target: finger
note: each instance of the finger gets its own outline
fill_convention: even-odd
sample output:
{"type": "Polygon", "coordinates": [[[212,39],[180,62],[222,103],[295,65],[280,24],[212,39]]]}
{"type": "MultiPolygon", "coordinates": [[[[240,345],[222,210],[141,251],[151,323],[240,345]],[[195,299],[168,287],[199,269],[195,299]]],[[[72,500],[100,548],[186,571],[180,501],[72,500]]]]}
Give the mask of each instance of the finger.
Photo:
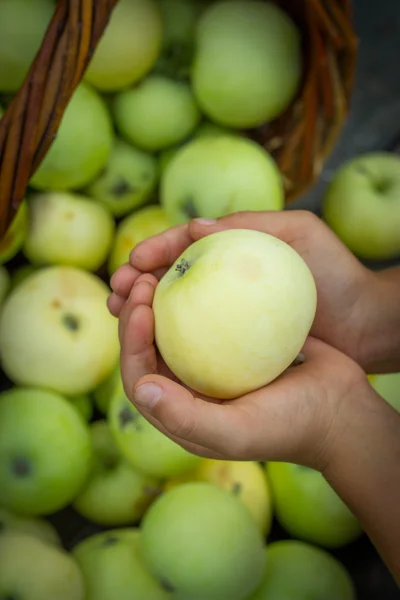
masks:
{"type": "Polygon", "coordinates": [[[130,255],[130,264],[136,269],[146,272],[151,272],[161,268],[171,266],[180,255],[193,241],[188,232],[188,227],[186,224],[169,229],[162,233],[147,239],[135,246],[130,255]]]}
{"type": "Polygon", "coordinates": [[[127,298],[135,282],[142,273],[136,269],[134,269],[128,262],[119,268],[112,276],[110,280],[110,286],[113,291],[120,296],[124,298],[127,298]]]}
{"type": "Polygon", "coordinates": [[[142,274],[136,281],[127,300],[125,302],[120,312],[119,323],[119,327],[118,325],[120,342],[122,345],[124,336],[128,327],[132,312],[136,306],[143,305],[150,307],[152,306],[153,299],[157,282],[156,278],[151,274],[142,274]]]}
{"type": "Polygon", "coordinates": [[[125,299],[121,297],[114,293],[113,293],[108,296],[107,301],[107,306],[109,311],[113,316],[118,318],[123,307],[125,303],[125,299]]]}

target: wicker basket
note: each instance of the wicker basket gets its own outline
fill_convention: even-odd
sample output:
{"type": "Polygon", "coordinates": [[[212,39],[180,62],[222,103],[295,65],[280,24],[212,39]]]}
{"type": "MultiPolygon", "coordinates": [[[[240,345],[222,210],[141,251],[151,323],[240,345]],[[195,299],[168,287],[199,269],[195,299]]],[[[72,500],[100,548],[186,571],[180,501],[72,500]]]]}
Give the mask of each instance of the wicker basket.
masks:
{"type": "MultiPolygon", "coordinates": [[[[317,177],[339,134],[347,114],[353,81],[357,49],[357,40],[352,27],[350,0],[274,0],[289,12],[304,32],[306,69],[304,81],[299,95],[288,111],[273,123],[250,132],[250,136],[255,139],[275,157],[285,181],[287,203],[291,202],[310,187],[317,177]]],[[[53,141],[62,116],[75,89],[81,80],[117,0],[59,0],[42,45],[19,92],[15,95],[0,123],[0,240],[9,227],[24,196],[31,176],[40,164],[53,141]]]]}

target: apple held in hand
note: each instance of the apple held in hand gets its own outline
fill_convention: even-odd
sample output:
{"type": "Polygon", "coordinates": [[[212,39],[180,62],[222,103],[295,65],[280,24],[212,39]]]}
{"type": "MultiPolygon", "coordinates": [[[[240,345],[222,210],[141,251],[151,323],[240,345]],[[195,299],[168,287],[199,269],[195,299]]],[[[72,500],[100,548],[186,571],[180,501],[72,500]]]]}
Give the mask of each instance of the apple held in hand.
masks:
{"type": "Polygon", "coordinates": [[[358,538],[362,533],[361,525],[353,514],[327,482],[321,473],[312,469],[293,464],[269,462],[266,467],[272,489],[276,516],[281,525],[294,537],[329,548],[336,548],[344,546],[358,538]]]}
{"type": "Polygon", "coordinates": [[[213,3],[201,16],[197,29],[195,58],[192,67],[192,84],[197,99],[203,112],[213,120],[227,126],[238,128],[251,128],[273,120],[286,110],[294,99],[299,89],[302,76],[303,64],[300,32],[287,14],[274,3],[254,0],[230,0],[213,3]]]}
{"type": "Polygon", "coordinates": [[[0,535],[0,598],[7,600],[85,600],[85,594],[83,577],[76,561],[67,552],[36,537],[20,533],[10,533],[0,535]]]}
{"type": "Polygon", "coordinates": [[[157,480],[138,471],[127,462],[116,445],[106,421],[96,421],[90,427],[92,444],[94,451],[94,459],[91,472],[85,485],[73,503],[75,510],[86,518],[99,525],[106,526],[117,526],[133,524],[139,521],[152,502],[162,491],[157,480]]]}
{"type": "Polygon", "coordinates": [[[55,527],[48,520],[38,517],[28,517],[17,514],[0,507],[0,538],[3,533],[14,532],[26,534],[39,538],[43,541],[57,546],[61,546],[61,540],[55,527]]]}
{"type": "Polygon", "coordinates": [[[303,542],[291,540],[273,542],[266,548],[266,570],[260,586],[255,595],[251,596],[251,600],[356,600],[356,594],[354,585],[349,574],[341,563],[326,551],[303,542]]]}
{"type": "Polygon", "coordinates": [[[22,247],[28,230],[28,213],[26,200],[23,200],[18,209],[18,210],[6,232],[2,239],[0,239],[0,264],[4,264],[16,256],[22,247]]]}
{"type": "Polygon", "coordinates": [[[63,508],[72,501],[83,485],[89,473],[92,456],[92,452],[88,427],[67,400],[55,393],[33,388],[14,388],[0,394],[0,505],[18,513],[35,516],[49,514],[63,508]]]}
{"type": "Polygon", "coordinates": [[[161,202],[169,219],[175,224],[184,223],[195,217],[216,218],[242,210],[252,211],[281,210],[284,206],[284,189],[281,175],[275,162],[266,151],[253,141],[238,135],[216,136],[211,135],[192,140],[180,148],[164,170],[161,180],[161,202]]]}
{"type": "Polygon", "coordinates": [[[118,325],[107,309],[106,302],[109,292],[107,285],[95,275],[73,267],[61,266],[53,266],[39,269],[17,286],[7,299],[0,315],[0,356],[3,369],[8,377],[17,384],[44,387],[69,396],[89,393],[111,372],[119,356],[118,325]]]}
{"type": "Polygon", "coordinates": [[[189,85],[157,74],[152,74],[145,79],[137,86],[122,92],[116,96],[114,103],[114,119],[120,133],[128,140],[140,148],[154,152],[162,150],[183,140],[191,134],[199,123],[201,116],[189,85]]]}
{"type": "Polygon", "coordinates": [[[24,245],[24,253],[30,262],[37,265],[69,265],[96,272],[106,260],[112,245],[115,226],[114,220],[110,212],[103,206],[82,195],[62,192],[50,192],[52,193],[36,194],[29,198],[28,203],[29,226],[24,245]]]}
{"type": "Polygon", "coordinates": [[[361,259],[383,260],[400,257],[400,157],[394,154],[381,152],[363,155],[349,161],[336,173],[326,193],[322,207],[323,218],[341,240],[361,259]]]}
{"type": "Polygon", "coordinates": [[[38,168],[30,180],[30,185],[34,188],[40,190],[70,190],[82,188],[98,176],[101,171],[107,164],[112,148],[114,136],[112,120],[105,102],[88,84],[81,83],[76,89],[65,111],[55,140],[38,168]]]}
{"type": "Polygon", "coordinates": [[[264,386],[280,375],[295,359],[303,346],[314,319],[316,308],[316,289],[313,277],[305,262],[292,248],[277,238],[257,231],[236,229],[214,233],[195,242],[179,257],[157,285],[154,300],[155,336],[158,349],[168,366],[179,379],[194,390],[215,398],[232,399],[264,386]]]}
{"type": "Polygon", "coordinates": [[[210,483],[197,482],[184,484],[166,492],[152,505],[143,518],[141,527],[142,531],[141,547],[142,555],[151,572],[173,593],[173,597],[181,600],[246,600],[260,583],[265,569],[264,546],[263,537],[250,513],[234,495],[210,483]]]}
{"type": "Polygon", "coordinates": [[[75,546],[72,553],[79,565],[84,578],[85,588],[85,600],[167,600],[172,597],[155,579],[144,566],[140,551],[140,543],[141,533],[139,529],[132,527],[98,533],[85,539],[75,546]]]}
{"type": "Polygon", "coordinates": [[[398,373],[391,373],[374,375],[371,379],[371,384],[378,394],[382,397],[395,409],[400,412],[400,372],[398,373]]]}
{"type": "Polygon", "coordinates": [[[158,178],[158,162],[154,156],[127,143],[120,139],[117,139],[105,170],[86,190],[88,194],[103,204],[117,217],[121,217],[146,203],[150,198],[156,186],[158,178]]]}
{"type": "Polygon", "coordinates": [[[127,87],[135,83],[151,70],[160,52],[163,32],[161,14],[156,0],[119,0],[112,12],[109,23],[95,51],[85,75],[85,80],[100,90],[106,92],[114,92],[127,87]]]}

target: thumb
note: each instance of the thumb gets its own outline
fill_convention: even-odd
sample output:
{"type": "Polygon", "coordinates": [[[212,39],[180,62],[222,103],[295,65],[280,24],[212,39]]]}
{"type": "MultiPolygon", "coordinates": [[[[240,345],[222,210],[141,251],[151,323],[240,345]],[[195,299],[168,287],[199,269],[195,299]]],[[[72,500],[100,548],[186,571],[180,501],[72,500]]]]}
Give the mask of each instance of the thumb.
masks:
{"type": "Polygon", "coordinates": [[[137,382],[133,391],[133,403],[151,423],[168,435],[181,441],[197,445],[223,455],[227,454],[232,455],[242,456],[244,450],[243,446],[247,437],[246,432],[250,426],[245,417],[230,404],[226,403],[216,404],[196,397],[187,389],[175,382],[165,377],[158,375],[146,375],[137,382]]]}

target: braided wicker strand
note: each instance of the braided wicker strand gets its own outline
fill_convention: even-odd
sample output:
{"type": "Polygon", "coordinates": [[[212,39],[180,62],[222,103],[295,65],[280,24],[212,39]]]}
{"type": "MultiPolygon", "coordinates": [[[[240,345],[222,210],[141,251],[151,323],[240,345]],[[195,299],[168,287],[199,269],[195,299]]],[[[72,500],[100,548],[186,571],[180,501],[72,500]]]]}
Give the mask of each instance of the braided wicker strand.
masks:
{"type": "Polygon", "coordinates": [[[0,239],[3,237],[24,197],[29,180],[40,164],[54,140],[62,117],[74,91],[82,78],[95,48],[108,22],[112,11],[118,0],[59,0],[52,19],[40,49],[21,88],[12,100],[0,122],[0,239]]]}

